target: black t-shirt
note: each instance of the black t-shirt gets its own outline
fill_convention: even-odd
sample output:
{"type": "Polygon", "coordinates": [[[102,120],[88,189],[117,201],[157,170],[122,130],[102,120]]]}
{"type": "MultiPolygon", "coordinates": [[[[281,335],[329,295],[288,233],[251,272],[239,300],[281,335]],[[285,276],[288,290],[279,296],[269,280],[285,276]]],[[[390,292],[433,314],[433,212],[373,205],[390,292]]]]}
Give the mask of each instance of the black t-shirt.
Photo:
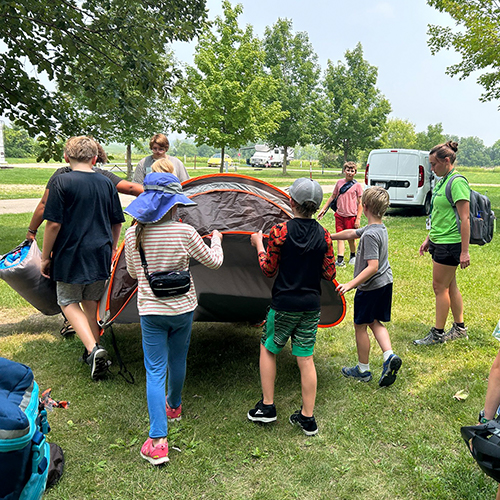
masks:
{"type": "Polygon", "coordinates": [[[52,181],[44,213],[44,219],[62,224],[54,245],[51,275],[55,281],[74,284],[89,284],[109,278],[112,252],[112,225],[125,222],[119,198],[116,189],[108,178],[91,172],[72,171],[64,175],[59,175],[52,181]]]}
{"type": "MultiPolygon", "coordinates": [[[[123,180],[123,179],[118,176],[112,172],[107,170],[96,167],[93,167],[93,170],[97,173],[101,174],[110,179],[114,186],[118,186],[116,185],[123,180]]],[[[62,174],[72,172],[71,166],[66,166],[57,169],[50,178],[46,185],[46,189],[50,189],[53,182],[55,178],[62,174]]]]}

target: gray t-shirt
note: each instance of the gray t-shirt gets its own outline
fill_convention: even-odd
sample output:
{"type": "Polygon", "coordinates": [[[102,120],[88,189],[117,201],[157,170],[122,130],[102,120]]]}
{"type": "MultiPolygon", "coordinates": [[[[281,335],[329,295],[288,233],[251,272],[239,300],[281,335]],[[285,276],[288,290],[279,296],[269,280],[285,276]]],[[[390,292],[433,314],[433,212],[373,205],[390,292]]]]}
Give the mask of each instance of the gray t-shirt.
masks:
{"type": "MultiPolygon", "coordinates": [[[[147,173],[151,173],[151,168],[154,161],[152,154],[140,160],[137,165],[134,173],[133,182],[143,184],[144,179],[147,173]]],[[[178,158],[167,155],[167,159],[171,161],[174,167],[174,175],[182,182],[190,178],[188,173],[184,165],[178,158]]]]}
{"type": "Polygon", "coordinates": [[[378,271],[366,282],[357,287],[359,290],[366,291],[377,289],[393,282],[392,271],[388,259],[388,234],[385,225],[381,224],[371,224],[362,228],[356,229],[356,233],[360,238],[360,240],[356,256],[354,273],[354,277],[360,274],[367,266],[367,260],[378,260],[378,271]]]}

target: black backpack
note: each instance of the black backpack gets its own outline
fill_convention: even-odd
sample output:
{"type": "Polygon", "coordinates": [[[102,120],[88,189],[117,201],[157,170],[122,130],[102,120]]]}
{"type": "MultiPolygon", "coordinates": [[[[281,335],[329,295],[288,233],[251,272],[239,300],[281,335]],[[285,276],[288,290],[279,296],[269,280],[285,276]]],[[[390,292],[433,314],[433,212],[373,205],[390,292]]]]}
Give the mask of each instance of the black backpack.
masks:
{"type": "MultiPolygon", "coordinates": [[[[494,232],[495,220],[496,218],[494,213],[491,209],[491,203],[488,197],[477,192],[471,189],[470,196],[470,244],[483,245],[492,241],[494,232]]],[[[458,228],[460,229],[460,219],[455,204],[452,199],[451,190],[452,183],[455,178],[461,177],[466,178],[459,174],[455,174],[448,180],[445,190],[446,198],[454,209],[458,228]]]]}

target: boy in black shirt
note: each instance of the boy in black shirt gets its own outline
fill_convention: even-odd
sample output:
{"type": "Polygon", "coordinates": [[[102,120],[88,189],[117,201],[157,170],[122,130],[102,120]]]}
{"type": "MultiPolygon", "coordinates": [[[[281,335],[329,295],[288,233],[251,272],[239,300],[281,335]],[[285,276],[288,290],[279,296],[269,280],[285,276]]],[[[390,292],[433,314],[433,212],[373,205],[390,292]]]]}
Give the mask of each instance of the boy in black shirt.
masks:
{"type": "Polygon", "coordinates": [[[272,277],[278,273],[273,286],[271,306],[267,316],[260,348],[260,369],[263,397],[248,413],[247,418],[257,422],[268,423],[276,420],[276,409],[274,403],[274,386],[276,371],[276,354],[280,352],[290,337],[292,345],[292,354],[296,356],[301,375],[303,407],[290,416],[290,423],[300,426],[306,435],[315,435],[318,429],[313,413],[315,403],[317,379],[313,357],[313,353],[320,313],[321,279],[332,280],[335,276],[335,267],[331,236],[312,216],[318,209],[323,199],[322,188],[317,182],[306,178],[301,178],[296,180],[290,189],[291,204],[295,219],[278,224],[271,229],[266,253],[263,245],[262,232],[251,234],[251,244],[257,248],[260,267],[266,276],[272,277]]]}
{"type": "Polygon", "coordinates": [[[112,256],[116,250],[121,228],[124,218],[116,189],[108,178],[95,173],[92,169],[97,157],[97,145],[91,138],[83,137],[71,137],[66,144],[64,156],[73,171],[56,177],[50,189],[44,213],[46,224],[43,244],[41,269],[44,276],[51,277],[56,281],[58,302],[85,347],[84,359],[91,367],[91,377],[95,380],[102,378],[107,369],[107,351],[99,345],[100,329],[96,319],[98,302],[103,293],[106,280],[109,276],[112,256]]]}

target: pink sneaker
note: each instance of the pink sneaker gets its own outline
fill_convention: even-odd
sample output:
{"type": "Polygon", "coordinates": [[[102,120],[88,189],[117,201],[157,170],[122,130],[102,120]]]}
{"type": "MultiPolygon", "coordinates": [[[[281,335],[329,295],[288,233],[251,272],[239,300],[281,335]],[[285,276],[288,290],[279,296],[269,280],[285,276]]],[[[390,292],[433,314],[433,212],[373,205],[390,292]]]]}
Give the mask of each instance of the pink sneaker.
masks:
{"type": "Polygon", "coordinates": [[[166,412],[168,420],[173,421],[180,421],[181,417],[182,405],[181,405],[177,408],[173,409],[169,406],[167,402],[166,403],[166,412]]]}
{"type": "Polygon", "coordinates": [[[165,463],[169,461],[168,454],[168,443],[162,444],[158,444],[157,446],[153,446],[153,442],[152,438],[148,438],[143,445],[140,452],[141,456],[149,462],[154,465],[159,465],[165,463]]]}

